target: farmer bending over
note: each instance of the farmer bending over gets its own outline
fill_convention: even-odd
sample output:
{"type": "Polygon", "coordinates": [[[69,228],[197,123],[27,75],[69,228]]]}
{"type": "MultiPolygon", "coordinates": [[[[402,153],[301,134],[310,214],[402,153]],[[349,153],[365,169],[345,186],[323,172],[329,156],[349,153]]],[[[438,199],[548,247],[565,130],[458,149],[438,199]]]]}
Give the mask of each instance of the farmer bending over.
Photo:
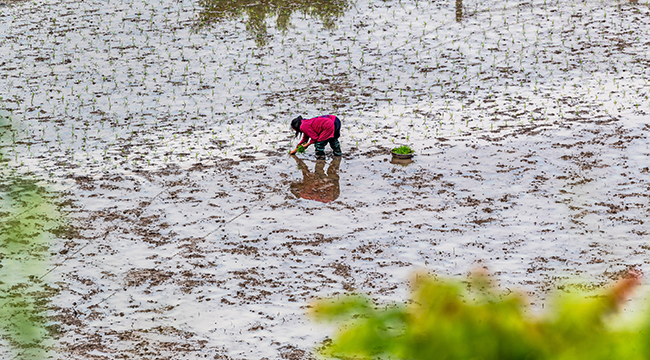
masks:
{"type": "Polygon", "coordinates": [[[324,149],[327,142],[332,149],[334,156],[341,156],[342,154],[339,141],[341,124],[340,120],[335,115],[323,115],[309,119],[303,119],[300,115],[291,121],[291,125],[296,137],[303,133],[303,138],[296,147],[290,152],[291,156],[297,152],[300,145],[306,148],[311,144],[315,144],[315,148],[316,156],[321,157],[325,155],[324,149]]]}

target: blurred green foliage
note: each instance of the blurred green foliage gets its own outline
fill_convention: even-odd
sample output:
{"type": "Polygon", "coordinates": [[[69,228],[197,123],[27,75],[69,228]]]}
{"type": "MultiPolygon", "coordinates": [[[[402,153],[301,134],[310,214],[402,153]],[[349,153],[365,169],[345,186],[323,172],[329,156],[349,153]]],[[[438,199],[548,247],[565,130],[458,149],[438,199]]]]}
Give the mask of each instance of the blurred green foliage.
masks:
{"type": "Polygon", "coordinates": [[[248,32],[255,36],[257,45],[262,47],[268,43],[267,18],[276,17],[275,23],[278,30],[285,32],[291,27],[290,18],[297,11],[322,22],[326,29],[334,28],[338,18],[342,16],[349,7],[348,0],[266,0],[262,1],[252,0],[199,0],[199,4],[202,8],[198,16],[198,22],[197,26],[199,29],[218,21],[236,19],[246,16],[246,28],[248,32]]]}
{"type": "Polygon", "coordinates": [[[411,298],[407,304],[395,304],[379,307],[365,296],[351,295],[334,300],[320,300],[312,306],[311,315],[317,321],[344,321],[334,338],[319,351],[325,356],[347,359],[384,358],[418,360],[444,359],[451,360],[483,359],[487,360],[534,359],[574,360],[581,359],[650,359],[650,322],[646,320],[633,326],[613,328],[609,322],[638,281],[636,274],[632,274],[597,296],[573,293],[556,297],[552,310],[539,316],[527,315],[524,311],[524,297],[513,293],[503,294],[492,287],[487,276],[477,275],[467,284],[451,280],[439,279],[423,274],[416,275],[411,298]]]}
{"type": "Polygon", "coordinates": [[[51,333],[53,328],[48,320],[47,309],[53,290],[41,278],[47,271],[50,264],[49,242],[53,236],[51,232],[58,228],[60,215],[56,205],[55,196],[36,180],[15,175],[6,165],[8,160],[7,152],[12,151],[12,136],[15,132],[9,120],[0,113],[0,327],[2,338],[13,348],[12,359],[47,359],[49,350],[53,345],[51,333]]]}

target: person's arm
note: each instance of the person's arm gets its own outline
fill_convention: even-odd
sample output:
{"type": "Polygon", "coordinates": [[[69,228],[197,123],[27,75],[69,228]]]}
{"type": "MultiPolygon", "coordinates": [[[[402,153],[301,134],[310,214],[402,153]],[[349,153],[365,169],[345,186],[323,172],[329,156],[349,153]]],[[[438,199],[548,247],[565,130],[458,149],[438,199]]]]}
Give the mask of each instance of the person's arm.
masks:
{"type": "Polygon", "coordinates": [[[303,134],[303,138],[302,139],[299,143],[299,145],[305,144],[306,145],[302,145],[306,148],[312,142],[309,142],[310,138],[307,134],[303,134]]]}

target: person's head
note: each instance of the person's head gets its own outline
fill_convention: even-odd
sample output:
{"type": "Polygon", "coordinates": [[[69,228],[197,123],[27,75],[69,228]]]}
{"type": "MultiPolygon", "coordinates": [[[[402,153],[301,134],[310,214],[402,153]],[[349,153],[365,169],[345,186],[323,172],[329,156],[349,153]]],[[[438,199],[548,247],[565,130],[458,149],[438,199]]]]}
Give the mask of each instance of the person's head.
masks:
{"type": "Polygon", "coordinates": [[[291,127],[295,132],[295,137],[298,137],[302,132],[300,129],[301,124],[303,119],[302,116],[298,116],[291,121],[291,127]]]}

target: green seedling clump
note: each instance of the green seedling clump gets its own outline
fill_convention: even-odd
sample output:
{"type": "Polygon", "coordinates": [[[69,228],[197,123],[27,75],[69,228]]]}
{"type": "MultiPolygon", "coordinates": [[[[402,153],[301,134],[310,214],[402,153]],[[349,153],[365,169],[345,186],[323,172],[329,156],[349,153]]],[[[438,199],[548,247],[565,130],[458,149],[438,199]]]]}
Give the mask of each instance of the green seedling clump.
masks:
{"type": "MultiPolygon", "coordinates": [[[[298,145],[296,149],[296,152],[299,153],[304,153],[305,151],[305,147],[301,146],[303,145],[298,145]]],[[[291,152],[292,151],[288,152],[291,153],[291,152]]]]}
{"type": "Polygon", "coordinates": [[[410,147],[406,145],[402,145],[393,149],[392,150],[393,153],[400,154],[410,154],[414,152],[410,147]]]}
{"type": "Polygon", "coordinates": [[[420,273],[413,278],[412,295],[408,302],[378,306],[367,296],[355,295],[316,301],[309,314],[317,321],[336,321],[341,327],[330,343],[325,344],[320,350],[323,355],[344,359],[396,359],[421,360],[440,359],[459,360],[482,359],[537,359],[541,360],[646,359],[650,358],[650,347],[646,344],[650,330],[650,319],[619,326],[615,325],[613,316],[639,281],[637,275],[631,272],[628,278],[621,280],[598,295],[575,292],[557,297],[549,311],[539,316],[526,315],[524,308],[527,303],[524,296],[495,290],[486,275],[475,276],[467,283],[455,280],[447,280],[420,273]]]}

